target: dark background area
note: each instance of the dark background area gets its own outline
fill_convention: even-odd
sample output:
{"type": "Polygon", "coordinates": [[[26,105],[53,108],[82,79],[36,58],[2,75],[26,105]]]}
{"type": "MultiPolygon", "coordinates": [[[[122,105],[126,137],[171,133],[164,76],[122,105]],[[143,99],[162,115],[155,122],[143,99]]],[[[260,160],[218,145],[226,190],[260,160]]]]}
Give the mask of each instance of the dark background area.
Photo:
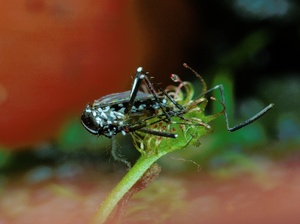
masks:
{"type": "MultiPolygon", "coordinates": [[[[110,152],[111,142],[103,136],[97,137],[91,135],[80,125],[80,116],[86,104],[105,95],[130,89],[135,69],[141,65],[164,87],[172,83],[169,74],[176,73],[184,80],[191,81],[199,93],[202,88],[200,82],[181,64],[185,62],[202,75],[210,88],[218,84],[224,85],[230,122],[232,126],[252,116],[270,103],[276,104],[273,109],[256,122],[235,133],[228,133],[223,116],[212,123],[213,133],[200,139],[201,147],[190,147],[163,158],[159,162],[165,172],[172,175],[196,172],[196,165],[201,168],[200,175],[205,174],[217,182],[232,177],[261,178],[262,173],[269,177],[281,170],[276,167],[283,164],[283,174],[287,166],[294,172],[287,171],[288,180],[294,180],[300,163],[300,102],[299,98],[300,92],[300,5],[298,1],[278,0],[264,1],[260,0],[192,1],[177,0],[173,1],[125,1],[121,3],[111,3],[107,1],[58,1],[24,0],[17,2],[2,3],[0,17],[0,186],[4,196],[12,185],[28,196],[42,185],[58,179],[60,183],[77,184],[76,180],[78,173],[86,178],[88,185],[84,185],[83,189],[92,189],[90,180],[95,181],[99,172],[108,183],[126,171],[126,166],[113,160],[110,152]]],[[[139,155],[132,144],[131,137],[119,135],[117,139],[121,154],[133,163],[139,155]]],[[[211,102],[206,113],[215,113],[221,109],[211,102]]],[[[15,214],[0,212],[0,216],[11,218],[15,214]]],[[[19,203],[18,199],[12,199],[12,208],[19,203]]],[[[0,202],[0,210],[8,205],[0,202]]],[[[214,96],[220,98],[217,91],[214,96]]]]}

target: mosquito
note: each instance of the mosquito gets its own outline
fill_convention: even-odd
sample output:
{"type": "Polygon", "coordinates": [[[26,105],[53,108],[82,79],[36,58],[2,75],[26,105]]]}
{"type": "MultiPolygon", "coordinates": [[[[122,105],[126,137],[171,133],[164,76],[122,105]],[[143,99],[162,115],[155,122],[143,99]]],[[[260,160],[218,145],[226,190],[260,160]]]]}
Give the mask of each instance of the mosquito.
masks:
{"type": "Polygon", "coordinates": [[[103,135],[109,138],[113,137],[119,133],[125,135],[128,133],[138,131],[160,136],[174,138],[178,137],[175,134],[151,131],[146,127],[162,120],[169,122],[171,122],[171,117],[175,115],[172,107],[168,106],[170,101],[181,111],[175,114],[178,115],[184,113],[184,108],[180,105],[162,89],[158,87],[162,93],[158,94],[154,89],[154,87],[147,73],[143,71],[142,67],[139,67],[136,72],[131,91],[127,91],[119,93],[115,93],[107,95],[87,105],[82,114],[81,119],[82,124],[91,134],[98,135],[103,135]],[[150,92],[151,93],[146,93],[139,90],[144,80],[150,92]]]}
{"type": "Polygon", "coordinates": [[[113,140],[112,154],[115,160],[116,160],[128,163],[121,158],[118,157],[116,151],[116,143],[114,136],[120,133],[124,134],[139,132],[169,138],[176,138],[178,134],[157,131],[147,128],[156,123],[163,121],[170,123],[173,116],[178,116],[184,113],[184,108],[180,105],[171,97],[156,83],[151,81],[152,79],[147,72],[145,72],[141,66],[136,71],[131,90],[123,92],[110,94],[96,100],[92,103],[88,103],[81,116],[81,122],[85,129],[94,135],[100,136],[102,135],[113,140]],[[140,91],[142,83],[146,85],[148,92],[140,91]],[[155,89],[155,86],[159,90],[159,94],[155,89]],[[174,108],[178,109],[175,112],[174,108]]]}
{"type": "MultiPolygon", "coordinates": [[[[192,99],[193,94],[189,94],[184,101],[178,99],[178,94],[181,88],[185,88],[189,91],[189,87],[188,82],[182,82],[178,76],[174,75],[171,78],[176,82],[180,83],[178,87],[173,92],[169,88],[164,89],[149,76],[149,73],[144,71],[142,67],[138,67],[134,78],[131,90],[123,92],[110,94],[96,100],[92,103],[88,103],[81,116],[81,122],[85,129],[94,135],[100,136],[102,135],[113,140],[112,154],[115,160],[124,162],[129,166],[128,162],[117,155],[114,137],[121,132],[124,136],[129,133],[138,137],[140,132],[143,136],[148,135],[157,136],[165,138],[177,138],[178,134],[163,130],[156,130],[152,127],[156,124],[163,122],[171,125],[173,117],[182,118],[182,123],[190,121],[184,118],[185,114],[198,104],[202,102],[204,98],[192,99]],[[142,85],[146,86],[148,92],[140,90],[142,85]]],[[[227,115],[225,98],[223,86],[219,85],[207,90],[206,84],[201,76],[186,64],[183,65],[192,71],[200,80],[203,86],[203,90],[201,96],[203,96],[212,91],[218,89],[221,91],[222,103],[224,110],[226,124],[227,130],[233,132],[251,123],[256,120],[272,108],[273,104],[269,105],[249,119],[233,127],[229,127],[228,115],[227,115]]],[[[206,125],[199,120],[200,125],[206,125]]],[[[197,120],[197,118],[192,119],[197,120]]]]}

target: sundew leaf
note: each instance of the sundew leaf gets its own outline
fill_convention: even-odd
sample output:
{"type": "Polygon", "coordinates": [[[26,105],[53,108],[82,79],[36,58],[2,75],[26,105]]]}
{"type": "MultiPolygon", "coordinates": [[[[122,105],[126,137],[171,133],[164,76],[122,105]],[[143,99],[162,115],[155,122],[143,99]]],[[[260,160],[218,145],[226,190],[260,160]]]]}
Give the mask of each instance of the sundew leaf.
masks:
{"type": "MultiPolygon", "coordinates": [[[[188,82],[184,82],[184,90],[177,90],[178,87],[173,86],[169,87],[169,95],[176,95],[176,102],[185,107],[186,109],[185,113],[179,116],[173,116],[171,122],[161,121],[148,127],[150,130],[165,133],[172,133],[177,135],[177,138],[172,138],[154,135],[143,133],[138,131],[132,134],[135,146],[138,151],[149,156],[152,154],[165,154],[173,151],[182,149],[186,147],[190,144],[197,146],[201,145],[199,141],[200,137],[212,131],[212,129],[208,123],[221,115],[223,111],[213,115],[206,116],[204,112],[208,101],[207,99],[203,97],[193,100],[192,99],[194,92],[192,84],[188,82]]],[[[148,120],[149,124],[154,120],[148,120]]]]}

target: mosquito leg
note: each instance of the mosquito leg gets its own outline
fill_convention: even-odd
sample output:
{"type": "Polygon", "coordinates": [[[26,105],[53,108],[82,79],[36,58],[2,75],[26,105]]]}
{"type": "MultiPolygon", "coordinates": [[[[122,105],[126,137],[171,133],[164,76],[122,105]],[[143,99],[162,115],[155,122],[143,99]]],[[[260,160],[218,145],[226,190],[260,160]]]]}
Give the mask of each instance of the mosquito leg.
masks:
{"type": "Polygon", "coordinates": [[[221,93],[223,108],[224,106],[224,113],[226,124],[227,130],[231,132],[233,132],[243,127],[248,125],[256,120],[262,116],[273,107],[274,104],[270,104],[263,109],[259,112],[245,121],[233,127],[229,127],[228,115],[227,113],[226,106],[226,102],[225,98],[224,89],[222,84],[220,84],[208,90],[203,94],[201,95],[204,95],[217,89],[219,89],[221,93]]]}
{"type": "Polygon", "coordinates": [[[170,95],[155,82],[153,82],[153,83],[157,89],[159,89],[163,94],[164,95],[180,110],[182,111],[186,109],[185,108],[176,102],[170,95]]]}
{"type": "Polygon", "coordinates": [[[147,129],[141,128],[143,129],[139,129],[138,131],[143,132],[149,134],[155,135],[163,137],[173,138],[177,138],[178,136],[179,135],[165,132],[156,131],[148,129],[147,129]]]}
{"type": "Polygon", "coordinates": [[[121,157],[123,156],[119,154],[118,149],[119,146],[114,136],[112,138],[112,147],[111,154],[114,159],[114,160],[124,163],[130,170],[131,166],[131,163],[124,158],[121,157]]]}
{"type": "Polygon", "coordinates": [[[150,116],[133,124],[129,126],[124,128],[124,131],[127,132],[132,132],[137,131],[141,129],[147,127],[145,126],[150,126],[157,123],[162,121],[167,122],[169,122],[169,120],[166,120],[165,115],[166,114],[160,114],[156,115],[150,116]],[[153,119],[154,119],[157,118],[156,120],[150,123],[146,123],[146,121],[153,119]]]}
{"type": "Polygon", "coordinates": [[[145,81],[147,86],[154,97],[155,100],[159,105],[166,117],[167,117],[168,121],[171,121],[171,119],[170,115],[166,112],[159,99],[158,98],[157,94],[154,89],[148,77],[143,70],[142,67],[139,67],[136,72],[136,76],[135,76],[130,95],[128,105],[126,109],[127,114],[130,114],[136,98],[136,96],[140,87],[142,82],[145,81]]]}
{"type": "Polygon", "coordinates": [[[158,98],[157,94],[154,89],[152,84],[149,79],[148,76],[145,76],[145,81],[150,91],[154,97],[156,101],[156,103],[157,101],[161,109],[166,116],[169,121],[171,121],[171,119],[170,115],[166,112],[164,108],[161,104],[159,99],[158,98]]]}
{"type": "Polygon", "coordinates": [[[142,67],[138,67],[136,72],[136,76],[135,76],[131,91],[129,100],[128,105],[126,109],[126,113],[129,114],[131,113],[131,110],[134,104],[136,97],[137,94],[143,80],[144,80],[145,76],[146,75],[142,74],[143,72],[143,71],[142,67]]]}

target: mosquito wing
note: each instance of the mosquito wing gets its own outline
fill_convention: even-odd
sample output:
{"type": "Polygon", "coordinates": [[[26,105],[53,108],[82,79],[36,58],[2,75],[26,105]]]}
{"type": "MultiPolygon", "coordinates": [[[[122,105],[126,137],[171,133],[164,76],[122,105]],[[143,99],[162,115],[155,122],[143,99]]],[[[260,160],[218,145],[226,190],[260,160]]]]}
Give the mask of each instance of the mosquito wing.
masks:
{"type": "MultiPolygon", "coordinates": [[[[97,106],[102,107],[115,105],[120,104],[128,103],[129,101],[131,91],[124,91],[126,92],[115,93],[104,96],[99,99],[94,101],[94,106],[97,106]]],[[[134,101],[142,101],[147,100],[153,98],[153,94],[149,94],[139,91],[137,93],[136,100],[134,101]]]]}

